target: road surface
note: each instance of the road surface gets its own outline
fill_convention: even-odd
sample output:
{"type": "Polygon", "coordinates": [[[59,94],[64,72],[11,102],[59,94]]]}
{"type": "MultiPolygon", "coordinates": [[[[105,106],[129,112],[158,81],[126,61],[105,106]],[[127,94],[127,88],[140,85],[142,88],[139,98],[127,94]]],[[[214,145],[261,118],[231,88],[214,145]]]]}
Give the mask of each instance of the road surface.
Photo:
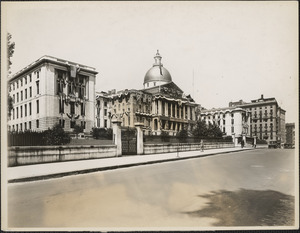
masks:
{"type": "Polygon", "coordinates": [[[151,227],[158,228],[211,227],[234,226],[287,226],[294,225],[295,169],[295,151],[278,149],[258,149],[255,150],[216,155],[207,157],[107,171],[72,176],[42,181],[8,184],[8,227],[39,227],[48,227],[114,228],[122,227],[147,228],[151,227]]]}

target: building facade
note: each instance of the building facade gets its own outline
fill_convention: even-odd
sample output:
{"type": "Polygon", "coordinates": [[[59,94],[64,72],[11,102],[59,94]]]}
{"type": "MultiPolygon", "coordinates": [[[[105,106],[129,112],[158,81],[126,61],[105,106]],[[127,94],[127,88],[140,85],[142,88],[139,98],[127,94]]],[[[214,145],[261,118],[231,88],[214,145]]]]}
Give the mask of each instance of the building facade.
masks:
{"type": "Polygon", "coordinates": [[[238,138],[243,136],[244,135],[249,137],[250,135],[249,129],[250,121],[250,113],[248,110],[240,108],[241,107],[228,107],[224,108],[220,108],[216,109],[215,108],[207,110],[202,110],[201,113],[201,119],[205,121],[207,125],[209,123],[218,125],[221,130],[222,131],[224,136],[233,136],[233,135],[238,138]]]}
{"type": "Polygon", "coordinates": [[[291,148],[295,148],[295,123],[286,123],[286,142],[287,146],[291,148]]]}
{"type": "Polygon", "coordinates": [[[199,112],[200,106],[192,99],[190,95],[185,95],[183,91],[172,81],[172,78],[168,70],[164,68],[161,62],[162,57],[160,55],[158,51],[157,52],[154,65],[146,73],[143,84],[144,88],[140,90],[128,89],[116,92],[115,90],[105,93],[97,94],[96,101],[99,105],[96,118],[99,123],[97,126],[105,126],[105,120],[107,120],[107,127],[111,126],[110,121],[116,119],[120,120],[123,127],[134,127],[135,123],[143,123],[145,135],[146,134],[160,135],[163,131],[171,135],[176,135],[180,130],[184,129],[191,130],[196,122],[199,112]],[[102,115],[101,108],[105,111],[105,106],[100,103],[104,103],[107,102],[107,114],[102,115]],[[104,121],[104,125],[100,123],[104,121]]]}
{"type": "Polygon", "coordinates": [[[13,98],[13,107],[11,116],[8,122],[8,127],[10,131],[23,131],[27,130],[42,131],[52,127],[56,124],[61,124],[66,131],[72,131],[75,124],[84,126],[84,132],[89,132],[94,125],[95,107],[95,81],[97,73],[94,68],[49,56],[44,56],[39,59],[18,72],[10,79],[8,84],[10,96],[13,98]]]}
{"type": "Polygon", "coordinates": [[[262,94],[260,99],[251,100],[251,103],[248,103],[241,100],[236,102],[230,102],[228,107],[239,107],[246,110],[250,111],[251,115],[250,126],[250,135],[251,137],[255,136],[260,139],[265,140],[269,143],[271,141],[275,141],[280,144],[284,144],[286,140],[285,131],[285,113],[286,111],[281,108],[278,104],[275,98],[265,98],[262,94]]]}

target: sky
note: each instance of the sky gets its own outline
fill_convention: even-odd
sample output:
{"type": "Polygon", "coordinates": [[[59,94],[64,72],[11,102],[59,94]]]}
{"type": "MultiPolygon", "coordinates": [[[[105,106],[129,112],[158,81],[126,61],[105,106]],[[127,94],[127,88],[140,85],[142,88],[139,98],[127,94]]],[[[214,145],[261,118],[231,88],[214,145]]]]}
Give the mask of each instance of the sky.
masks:
{"type": "Polygon", "coordinates": [[[195,101],[208,109],[228,106],[229,102],[241,100],[248,102],[259,98],[263,94],[265,98],[275,97],[281,107],[286,110],[286,122],[298,122],[298,1],[240,2],[236,1],[208,2],[187,1],[163,2],[138,2],[109,1],[107,2],[25,2],[1,3],[1,16],[2,30],[12,34],[12,41],[16,43],[11,72],[15,73],[43,56],[48,55],[68,60],[96,68],[97,72],[96,90],[101,91],[131,89],[142,89],[145,74],[152,67],[157,49],[159,49],[164,67],[170,72],[173,81],[187,94],[191,94],[195,101]]]}

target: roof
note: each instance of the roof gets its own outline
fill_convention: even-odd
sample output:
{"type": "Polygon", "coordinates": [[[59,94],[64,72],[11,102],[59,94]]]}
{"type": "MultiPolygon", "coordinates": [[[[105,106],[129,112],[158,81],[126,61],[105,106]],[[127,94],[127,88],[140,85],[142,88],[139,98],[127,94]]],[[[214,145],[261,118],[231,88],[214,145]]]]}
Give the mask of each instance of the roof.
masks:
{"type": "Polygon", "coordinates": [[[87,72],[94,74],[98,74],[98,73],[95,68],[84,65],[66,60],[50,56],[46,55],[40,58],[27,66],[16,73],[11,77],[9,81],[11,81],[25,74],[31,70],[34,69],[40,65],[47,62],[50,63],[60,65],[69,66],[73,65],[78,67],[87,72]]]}

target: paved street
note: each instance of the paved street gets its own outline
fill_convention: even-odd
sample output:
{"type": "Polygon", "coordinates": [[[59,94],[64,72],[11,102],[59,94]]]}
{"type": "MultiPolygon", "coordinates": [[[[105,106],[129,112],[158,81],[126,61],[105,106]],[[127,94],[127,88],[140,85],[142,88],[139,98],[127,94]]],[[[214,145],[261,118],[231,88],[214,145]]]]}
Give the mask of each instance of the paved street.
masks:
{"type": "Polygon", "coordinates": [[[128,227],[208,227],[231,226],[274,226],[282,225],[286,226],[294,224],[295,170],[294,150],[269,149],[259,149],[255,150],[215,155],[206,157],[141,166],[65,177],[47,180],[22,183],[12,183],[8,185],[8,227],[81,227],[85,228],[128,227]]]}

